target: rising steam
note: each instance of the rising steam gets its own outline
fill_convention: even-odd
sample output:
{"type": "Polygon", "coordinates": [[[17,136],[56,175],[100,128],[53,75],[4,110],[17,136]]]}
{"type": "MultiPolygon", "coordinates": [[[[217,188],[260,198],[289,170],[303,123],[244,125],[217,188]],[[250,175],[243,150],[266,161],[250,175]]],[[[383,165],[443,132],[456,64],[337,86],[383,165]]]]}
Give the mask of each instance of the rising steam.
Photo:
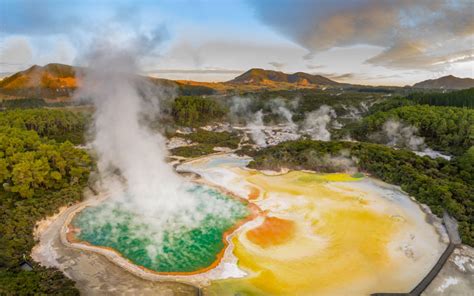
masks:
{"type": "Polygon", "coordinates": [[[267,145],[266,140],[266,136],[263,130],[264,130],[265,127],[263,121],[263,114],[262,110],[257,111],[254,115],[253,113],[253,118],[247,123],[247,127],[250,131],[250,135],[252,140],[254,141],[257,146],[262,147],[266,147],[267,145]]]}
{"type": "MultiPolygon", "coordinates": [[[[270,101],[270,104],[272,113],[277,114],[285,119],[286,123],[287,124],[289,129],[294,130],[298,127],[297,126],[294,122],[293,119],[293,114],[282,99],[275,99],[270,101]]],[[[290,107],[296,108],[295,103],[290,107]]],[[[296,104],[297,104],[298,100],[295,100],[296,104]]]]}
{"type": "Polygon", "coordinates": [[[388,140],[388,146],[405,147],[415,151],[419,151],[425,148],[424,139],[423,137],[416,136],[418,129],[413,126],[405,124],[395,120],[387,120],[383,126],[383,130],[388,140]]]}
{"type": "Polygon", "coordinates": [[[160,102],[168,97],[168,90],[154,84],[144,78],[137,75],[138,67],[135,57],[140,52],[125,50],[116,51],[113,46],[103,46],[90,53],[85,60],[86,67],[80,88],[75,97],[91,99],[95,107],[93,131],[94,138],[91,144],[97,156],[101,183],[100,189],[110,194],[111,198],[104,204],[104,210],[89,223],[91,227],[102,227],[106,224],[111,228],[111,239],[119,242],[121,238],[115,235],[120,224],[115,211],[120,209],[134,214],[129,222],[146,226],[147,231],[142,232],[138,230],[132,233],[133,238],[147,238],[145,248],[150,259],[163,258],[169,255],[164,248],[164,239],[179,238],[182,233],[200,226],[209,217],[214,217],[212,221],[222,221],[231,217],[234,205],[225,199],[216,199],[211,191],[199,189],[196,185],[179,176],[165,160],[167,154],[164,137],[160,133],[150,130],[150,120],[159,115],[160,102]]]}
{"type": "Polygon", "coordinates": [[[331,137],[331,134],[327,127],[333,118],[336,118],[336,114],[333,108],[326,105],[322,105],[319,109],[313,111],[306,114],[304,122],[302,127],[303,131],[309,135],[314,140],[329,141],[331,137]]]}
{"type": "Polygon", "coordinates": [[[160,219],[166,220],[177,212],[190,211],[196,207],[196,201],[187,191],[185,181],[176,174],[171,166],[166,163],[165,158],[167,154],[164,137],[156,132],[152,132],[144,120],[151,115],[159,113],[159,102],[164,96],[164,89],[155,85],[137,75],[138,69],[137,62],[133,51],[124,50],[114,51],[110,46],[102,46],[86,56],[86,67],[77,96],[89,98],[93,103],[95,108],[92,145],[98,157],[98,168],[105,191],[111,192],[114,197],[121,197],[127,205],[140,213],[160,219]]]}

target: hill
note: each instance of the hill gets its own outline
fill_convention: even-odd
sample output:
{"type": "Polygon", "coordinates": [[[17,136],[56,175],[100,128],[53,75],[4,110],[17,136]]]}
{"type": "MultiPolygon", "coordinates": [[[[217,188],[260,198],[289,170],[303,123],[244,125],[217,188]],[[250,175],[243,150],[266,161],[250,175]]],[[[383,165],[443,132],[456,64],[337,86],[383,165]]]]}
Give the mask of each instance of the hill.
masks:
{"type": "Polygon", "coordinates": [[[0,93],[10,96],[52,98],[69,97],[74,89],[77,87],[76,74],[82,69],[66,65],[53,63],[45,66],[41,66],[35,65],[23,71],[14,74],[0,81],[0,93]]]}
{"type": "MultiPolygon", "coordinates": [[[[70,99],[73,93],[80,83],[80,75],[84,68],[54,63],[43,66],[35,65],[23,71],[18,72],[0,81],[0,93],[3,99],[30,98],[41,98],[50,101],[66,101],[70,99]]],[[[154,83],[176,88],[179,93],[183,95],[194,95],[211,94],[216,90],[205,85],[193,85],[165,79],[148,77],[142,77],[154,83]]]]}
{"type": "Polygon", "coordinates": [[[313,85],[341,85],[337,82],[320,75],[314,75],[302,72],[299,72],[291,74],[284,73],[279,71],[267,70],[257,68],[253,68],[244,73],[237,77],[224,83],[229,84],[246,84],[265,85],[280,84],[278,83],[294,84],[302,86],[313,85]]]}
{"type": "MultiPolygon", "coordinates": [[[[329,86],[344,86],[344,85],[320,75],[314,75],[302,72],[291,74],[275,71],[260,69],[252,69],[228,82],[204,82],[177,80],[178,81],[149,77],[145,77],[154,83],[176,88],[179,94],[184,95],[208,95],[216,93],[227,93],[251,91],[274,90],[280,90],[300,88],[313,88],[320,85],[329,86]]],[[[0,93],[3,99],[30,98],[40,98],[49,101],[68,101],[80,83],[79,76],[83,68],[54,63],[43,66],[35,65],[25,70],[14,74],[0,81],[0,93]]]]}
{"type": "Polygon", "coordinates": [[[456,77],[452,75],[441,77],[437,79],[426,80],[413,85],[414,88],[433,89],[465,89],[474,87],[474,79],[470,78],[462,78],[456,77]]]}
{"type": "Polygon", "coordinates": [[[73,88],[77,87],[75,77],[77,69],[74,67],[68,65],[51,63],[43,67],[41,66],[35,65],[23,71],[21,71],[0,81],[0,88],[5,89],[9,89],[40,88],[73,88]]]}

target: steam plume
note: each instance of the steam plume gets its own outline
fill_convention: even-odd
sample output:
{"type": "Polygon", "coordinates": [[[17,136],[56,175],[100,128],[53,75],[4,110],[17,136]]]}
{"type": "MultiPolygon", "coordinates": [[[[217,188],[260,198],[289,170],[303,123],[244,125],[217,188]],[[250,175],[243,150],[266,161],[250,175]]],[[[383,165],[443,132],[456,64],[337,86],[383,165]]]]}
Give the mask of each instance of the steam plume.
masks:
{"type": "Polygon", "coordinates": [[[314,111],[307,113],[303,125],[303,131],[310,135],[313,140],[330,141],[331,135],[327,127],[331,120],[331,119],[336,117],[336,113],[335,113],[334,109],[326,105],[322,105],[320,108],[314,111]]]}
{"type": "Polygon", "coordinates": [[[98,169],[104,180],[110,180],[103,184],[106,190],[117,193],[123,191],[126,201],[134,208],[140,212],[150,216],[166,218],[178,211],[191,210],[195,205],[195,201],[187,192],[184,182],[165,161],[167,153],[165,149],[165,139],[161,134],[152,132],[144,123],[145,115],[158,112],[160,98],[163,94],[162,90],[139,78],[136,74],[138,70],[136,60],[132,51],[127,50],[115,51],[109,46],[105,45],[90,53],[86,58],[87,66],[78,96],[90,98],[94,104],[96,109],[94,117],[94,138],[92,145],[98,157],[98,169]],[[117,169],[126,182],[110,181],[117,169]],[[155,95],[150,97],[151,92],[155,95]]]}
{"type": "Polygon", "coordinates": [[[265,147],[267,146],[265,133],[263,131],[264,127],[263,118],[263,114],[262,110],[260,110],[253,115],[253,119],[248,123],[247,124],[247,128],[249,128],[251,132],[250,135],[252,139],[255,143],[257,145],[260,147],[265,147]]]}
{"type": "Polygon", "coordinates": [[[392,120],[387,120],[383,126],[383,129],[388,139],[388,145],[392,146],[405,147],[409,148],[412,150],[418,151],[423,149],[425,145],[424,142],[424,138],[415,135],[418,131],[416,127],[409,125],[404,124],[398,121],[392,120]]]}
{"type": "Polygon", "coordinates": [[[286,121],[290,129],[296,129],[296,126],[297,127],[292,118],[293,118],[293,113],[287,107],[285,103],[282,99],[275,99],[270,102],[271,108],[272,113],[277,114],[284,118],[286,121]]]}

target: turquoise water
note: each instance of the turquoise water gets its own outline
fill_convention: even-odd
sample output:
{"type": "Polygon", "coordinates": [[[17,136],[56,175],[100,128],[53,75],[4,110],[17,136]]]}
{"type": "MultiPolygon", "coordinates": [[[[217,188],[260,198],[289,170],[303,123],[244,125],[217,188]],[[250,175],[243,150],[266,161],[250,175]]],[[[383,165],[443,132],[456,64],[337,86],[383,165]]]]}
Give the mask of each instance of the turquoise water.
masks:
{"type": "Polygon", "coordinates": [[[77,214],[72,223],[81,230],[77,238],[97,246],[111,247],[136,264],[158,272],[191,272],[207,267],[213,263],[224,246],[223,233],[248,215],[249,211],[244,203],[221,193],[216,190],[201,186],[195,186],[190,191],[199,201],[195,214],[204,215],[197,224],[182,222],[193,213],[179,214],[165,222],[154,223],[153,218],[145,218],[126,209],[124,205],[109,200],[98,206],[87,208],[77,214]],[[212,204],[214,210],[209,212],[205,210],[208,204],[212,204]]]}
{"type": "Polygon", "coordinates": [[[247,166],[251,159],[245,158],[241,158],[225,156],[224,157],[220,157],[211,159],[206,165],[206,168],[211,168],[216,167],[222,165],[230,165],[233,167],[243,167],[247,166]]]}

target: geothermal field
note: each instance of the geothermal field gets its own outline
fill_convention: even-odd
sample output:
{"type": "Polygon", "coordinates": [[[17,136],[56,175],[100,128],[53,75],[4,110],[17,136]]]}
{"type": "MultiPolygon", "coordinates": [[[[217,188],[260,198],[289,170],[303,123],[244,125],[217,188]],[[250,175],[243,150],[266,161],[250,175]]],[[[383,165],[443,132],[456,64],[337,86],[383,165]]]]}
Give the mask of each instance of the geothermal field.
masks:
{"type": "Polygon", "coordinates": [[[259,296],[474,296],[474,0],[400,1],[344,0],[192,0],[130,1],[0,0],[0,296],[32,295],[259,296]]]}
{"type": "Polygon", "coordinates": [[[155,218],[138,215],[111,197],[95,206],[88,206],[76,213],[67,229],[67,240],[77,248],[87,245],[87,250],[96,250],[116,261],[115,253],[123,258],[121,264],[140,266],[155,279],[172,279],[201,286],[208,295],[233,295],[237,292],[265,295],[295,294],[302,295],[331,295],[352,293],[362,295],[379,291],[392,292],[408,291],[420,281],[436,262],[446,246],[436,228],[426,221],[426,215],[412,199],[395,187],[362,175],[354,176],[347,174],[321,174],[305,171],[269,172],[245,169],[248,159],[230,154],[220,154],[183,163],[177,171],[197,174],[189,193],[196,198],[197,208],[185,214],[178,213],[164,224],[155,218]],[[211,212],[206,208],[206,204],[218,205],[211,212]]]}
{"type": "MultiPolygon", "coordinates": [[[[225,100],[230,114],[227,119],[196,128],[177,126],[172,133],[162,131],[167,127],[164,106],[174,99],[168,88],[137,79],[133,56],[128,53],[109,54],[99,50],[91,55],[90,65],[76,94],[78,100],[88,99],[94,110],[90,130],[92,136],[85,148],[94,154],[98,169],[90,186],[93,191],[87,199],[40,223],[36,234],[40,242],[33,250],[32,257],[43,265],[57,267],[82,284],[83,293],[98,294],[116,289],[109,284],[119,281],[123,288],[138,294],[154,294],[149,283],[155,283],[157,291],[188,294],[215,295],[367,295],[375,293],[409,293],[429,278],[438,280],[436,291],[443,291],[448,287],[470,285],[466,276],[435,278],[439,270],[460,240],[455,220],[444,221],[398,186],[387,183],[371,174],[371,158],[366,158],[345,127],[358,122],[371,106],[384,99],[369,97],[350,106],[323,104],[296,121],[299,103],[273,97],[256,109],[252,97],[234,96],[225,100]],[[94,264],[101,264],[106,271],[112,265],[130,275],[102,273],[108,284],[104,284],[90,272],[94,264]],[[213,143],[211,151],[201,153],[202,143],[213,143]],[[107,260],[96,263],[91,258],[92,254],[103,256],[107,260]],[[341,139],[334,147],[330,139],[336,135],[341,139]],[[89,255],[73,255],[70,250],[82,251],[89,255]],[[148,283],[140,285],[130,274],[148,283]]],[[[450,161],[451,157],[430,148],[414,126],[390,118],[367,138],[382,142],[374,149],[409,154],[409,159],[425,156],[417,161],[450,161]]],[[[469,264],[471,257],[463,255],[462,264],[469,264]]]]}

